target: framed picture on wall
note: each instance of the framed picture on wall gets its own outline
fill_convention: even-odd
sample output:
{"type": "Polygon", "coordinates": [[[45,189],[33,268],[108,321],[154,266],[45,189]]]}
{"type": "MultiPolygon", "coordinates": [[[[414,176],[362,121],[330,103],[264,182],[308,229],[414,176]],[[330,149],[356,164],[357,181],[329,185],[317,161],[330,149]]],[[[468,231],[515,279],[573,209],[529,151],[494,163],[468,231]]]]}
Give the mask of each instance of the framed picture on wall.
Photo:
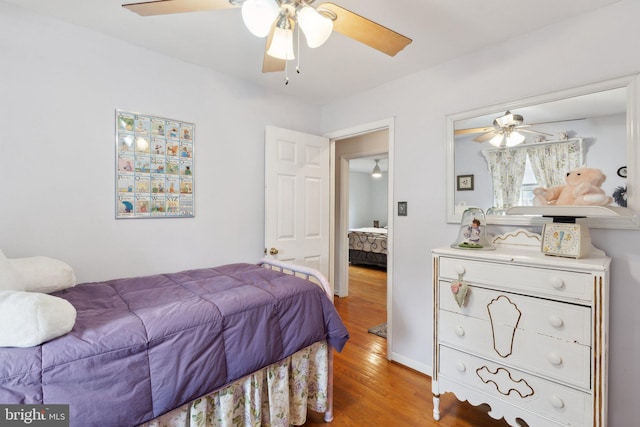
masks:
{"type": "Polygon", "coordinates": [[[474,175],[458,175],[457,178],[457,191],[470,191],[474,190],[474,175]]]}
{"type": "Polygon", "coordinates": [[[117,219],[130,218],[143,218],[194,217],[194,164],[195,124],[146,114],[116,110],[116,163],[115,167],[116,189],[115,214],[117,219]]]}

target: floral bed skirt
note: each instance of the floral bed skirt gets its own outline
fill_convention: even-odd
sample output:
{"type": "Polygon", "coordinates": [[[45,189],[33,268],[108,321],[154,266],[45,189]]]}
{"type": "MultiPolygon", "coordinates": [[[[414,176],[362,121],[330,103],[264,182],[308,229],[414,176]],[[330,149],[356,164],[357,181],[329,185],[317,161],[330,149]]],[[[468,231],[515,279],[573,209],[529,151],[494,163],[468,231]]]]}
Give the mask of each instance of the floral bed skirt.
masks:
{"type": "Polygon", "coordinates": [[[143,427],[188,427],[277,426],[302,425],[306,422],[307,409],[319,412],[327,411],[328,375],[328,346],[325,340],[305,348],[277,363],[267,367],[214,392],[181,406],[140,426],[143,427]]]}

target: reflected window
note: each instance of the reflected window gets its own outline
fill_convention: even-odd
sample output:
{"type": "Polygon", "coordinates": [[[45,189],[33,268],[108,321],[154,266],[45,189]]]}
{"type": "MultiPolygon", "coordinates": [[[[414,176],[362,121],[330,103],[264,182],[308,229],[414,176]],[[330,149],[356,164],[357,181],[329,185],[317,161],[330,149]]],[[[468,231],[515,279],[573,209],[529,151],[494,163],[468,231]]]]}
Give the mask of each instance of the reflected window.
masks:
{"type": "Polygon", "coordinates": [[[580,166],[584,161],[581,137],[560,141],[547,141],[520,145],[514,148],[498,148],[484,149],[482,152],[486,159],[491,173],[493,188],[493,210],[505,210],[514,206],[529,206],[533,204],[533,196],[532,192],[535,187],[551,187],[563,184],[566,172],[580,166]]]}
{"type": "Polygon", "coordinates": [[[536,187],[540,187],[535,175],[530,161],[529,156],[527,156],[526,161],[525,167],[525,171],[521,188],[519,203],[520,206],[533,206],[534,195],[533,191],[536,187]]]}

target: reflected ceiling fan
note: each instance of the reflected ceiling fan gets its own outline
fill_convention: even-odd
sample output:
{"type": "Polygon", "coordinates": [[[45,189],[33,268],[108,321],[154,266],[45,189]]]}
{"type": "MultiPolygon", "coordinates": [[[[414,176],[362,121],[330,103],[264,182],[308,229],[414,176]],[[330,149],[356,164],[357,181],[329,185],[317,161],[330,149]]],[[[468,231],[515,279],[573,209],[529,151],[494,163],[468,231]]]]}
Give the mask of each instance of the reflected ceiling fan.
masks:
{"type": "Polygon", "coordinates": [[[524,124],[523,116],[506,111],[504,115],[496,118],[493,122],[493,126],[489,127],[484,127],[454,130],[455,135],[459,135],[473,133],[484,133],[472,140],[481,143],[488,141],[491,144],[497,147],[505,146],[510,147],[517,145],[525,141],[525,137],[521,132],[530,133],[547,136],[554,136],[548,133],[537,131],[530,129],[525,129],[533,125],[528,124],[524,124]]]}
{"type": "Polygon", "coordinates": [[[392,30],[330,2],[322,3],[316,6],[312,6],[315,0],[157,0],[137,3],[124,4],[123,7],[142,16],[170,14],[241,7],[243,20],[250,32],[259,37],[267,37],[262,73],[286,70],[286,61],[295,59],[293,48],[293,32],[298,23],[310,48],[320,47],[327,39],[335,31],[369,46],[390,56],[394,56],[413,41],[392,30]]]}

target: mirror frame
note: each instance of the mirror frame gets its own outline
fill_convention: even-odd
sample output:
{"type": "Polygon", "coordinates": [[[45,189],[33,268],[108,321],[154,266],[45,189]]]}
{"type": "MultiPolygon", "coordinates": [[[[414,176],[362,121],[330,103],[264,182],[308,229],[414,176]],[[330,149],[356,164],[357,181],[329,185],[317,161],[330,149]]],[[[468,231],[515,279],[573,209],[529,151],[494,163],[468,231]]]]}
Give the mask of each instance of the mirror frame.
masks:
{"type": "MultiPolygon", "coordinates": [[[[506,103],[446,116],[447,154],[447,193],[446,198],[447,222],[459,224],[462,216],[461,212],[456,213],[455,206],[455,140],[454,131],[456,121],[468,119],[489,114],[502,113],[507,110],[513,110],[524,107],[622,87],[627,89],[626,133],[627,137],[627,208],[631,211],[629,216],[608,216],[588,217],[583,219],[579,222],[593,228],[604,228],[635,229],[640,228],[640,195],[637,190],[640,186],[640,113],[640,74],[615,79],[506,103]]],[[[500,225],[527,226],[540,226],[552,220],[538,215],[487,215],[486,220],[487,224],[500,225]]]]}

